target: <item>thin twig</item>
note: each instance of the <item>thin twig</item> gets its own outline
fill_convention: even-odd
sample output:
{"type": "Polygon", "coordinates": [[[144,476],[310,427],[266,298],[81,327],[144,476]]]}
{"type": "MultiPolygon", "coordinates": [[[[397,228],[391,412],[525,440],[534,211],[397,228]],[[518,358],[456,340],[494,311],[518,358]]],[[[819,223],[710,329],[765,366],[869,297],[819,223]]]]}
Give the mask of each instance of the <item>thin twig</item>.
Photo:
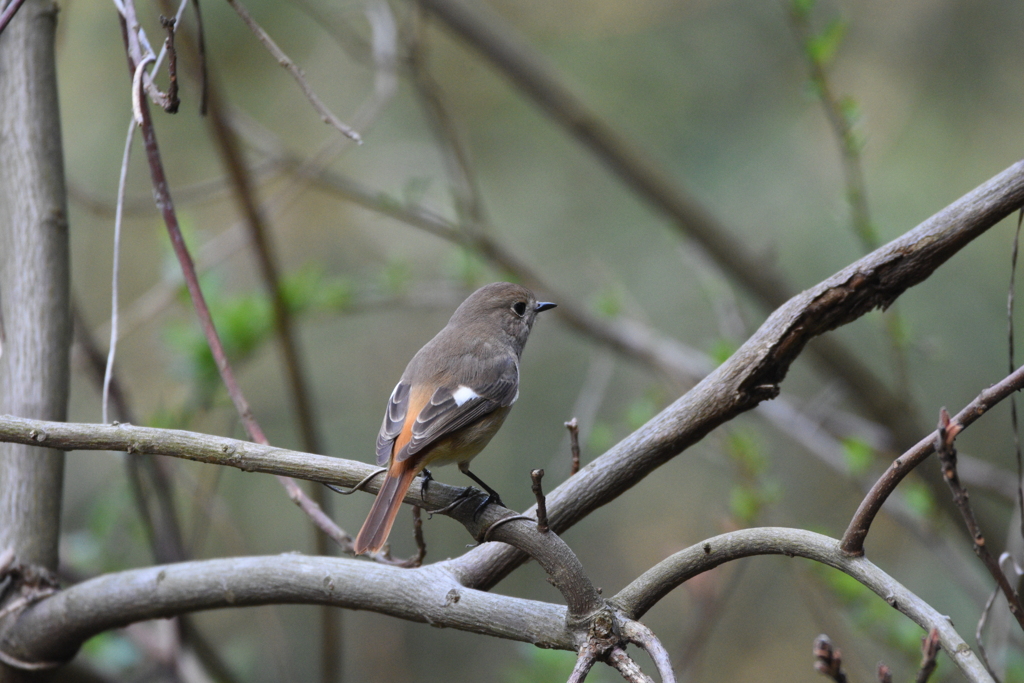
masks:
{"type": "MultiPolygon", "coordinates": [[[[937,430],[922,439],[913,447],[895,459],[863,499],[843,536],[842,550],[851,555],[863,555],[863,546],[872,522],[882,505],[903,478],[935,451],[935,445],[938,434],[937,430]]],[[[998,383],[984,390],[952,419],[960,431],[969,426],[991,408],[1024,386],[1024,365],[998,383]]]]}
{"type": "Polygon", "coordinates": [[[304,74],[259,25],[239,0],[226,0],[232,7],[265,48],[270,52],[278,63],[289,72],[313,107],[320,115],[324,122],[334,127],[345,136],[354,141],[361,144],[362,138],[357,132],[337,118],[315,93],[306,80],[304,74]]]}
{"type": "Polygon", "coordinates": [[[456,213],[461,224],[471,231],[478,231],[489,228],[481,192],[470,162],[470,155],[458,132],[456,124],[446,105],[441,88],[431,74],[427,65],[426,18],[421,6],[417,3],[415,21],[411,37],[407,42],[409,68],[411,72],[411,81],[440,148],[442,159],[451,187],[456,213]]]}
{"type": "Polygon", "coordinates": [[[580,463],[579,428],[577,418],[573,417],[570,421],[564,423],[570,435],[570,444],[571,460],[570,477],[579,472],[580,463]]]}
{"type": "Polygon", "coordinates": [[[578,653],[576,662],[570,676],[567,680],[567,683],[583,683],[589,672],[593,667],[597,660],[596,654],[591,651],[585,644],[578,653]]]}
{"type": "Polygon", "coordinates": [[[102,391],[102,419],[103,423],[108,423],[108,401],[118,338],[119,302],[119,267],[122,221],[127,173],[133,139],[136,126],[134,121],[130,121],[125,142],[119,179],[115,219],[112,276],[111,303],[111,324],[109,349],[103,378],[102,391]]]}
{"type": "Polygon", "coordinates": [[[310,390],[297,340],[293,317],[284,296],[276,256],[267,225],[252,179],[248,171],[237,135],[227,120],[226,109],[219,89],[211,88],[209,104],[211,135],[216,145],[228,174],[254,250],[260,274],[272,305],[274,329],[280,345],[291,398],[299,425],[299,430],[303,451],[322,453],[322,445],[316,424],[310,390]]]}
{"type": "Polygon", "coordinates": [[[956,451],[954,445],[955,438],[962,428],[956,423],[951,423],[948,413],[944,407],[940,412],[940,417],[935,446],[942,465],[944,478],[953,494],[954,501],[959,509],[972,539],[974,551],[982,561],[1004,594],[1010,611],[1024,629],[1024,608],[1017,593],[1011,586],[996,560],[987,549],[985,539],[970,505],[968,492],[961,483],[956,470],[956,451]]]}
{"type": "Polygon", "coordinates": [[[625,650],[619,647],[614,647],[608,655],[608,663],[620,673],[624,679],[630,683],[654,683],[653,679],[645,674],[640,668],[638,664],[631,658],[625,650]]]}
{"type": "Polygon", "coordinates": [[[941,648],[937,629],[931,629],[927,635],[922,638],[922,661],[917,675],[915,679],[915,683],[927,683],[930,677],[937,667],[937,656],[941,648]]]}
{"type": "Polygon", "coordinates": [[[0,34],[5,29],[25,0],[12,0],[4,9],[2,13],[0,13],[0,34]]]}
{"type": "Polygon", "coordinates": [[[166,29],[168,34],[164,44],[168,57],[168,62],[169,82],[167,94],[167,103],[164,108],[168,113],[175,113],[179,110],[180,102],[178,95],[177,68],[177,54],[174,43],[176,22],[174,18],[167,18],[161,15],[160,19],[161,25],[166,29]]]}
{"type": "Polygon", "coordinates": [[[622,626],[622,635],[630,642],[642,648],[651,658],[654,662],[662,683],[675,683],[675,674],[667,651],[655,633],[642,623],[632,620],[625,620],[622,626]]]}
{"type": "Polygon", "coordinates": [[[421,508],[413,504],[412,508],[414,540],[417,548],[417,554],[408,559],[399,563],[401,566],[413,568],[422,566],[427,550],[422,527],[421,508]]]}
{"type": "MultiPolygon", "coordinates": [[[[633,191],[668,217],[673,226],[700,244],[721,268],[750,292],[768,309],[774,310],[793,296],[793,290],[776,271],[681,188],[659,164],[602,120],[585,102],[574,94],[524,41],[492,15],[485,16],[479,4],[471,6],[461,0],[420,0],[421,4],[479,52],[561,126],[591,151],[633,191]]],[[[851,398],[877,421],[888,426],[900,441],[910,441],[908,435],[917,433],[916,425],[902,397],[898,396],[849,350],[832,337],[817,340],[810,348],[813,357],[833,376],[838,375],[851,391],[851,398]]]]}
{"type": "MultiPolygon", "coordinates": [[[[1007,300],[1008,354],[1008,371],[1012,371],[1015,366],[1014,321],[1014,303],[1016,268],[1017,264],[1021,229],[1024,218],[1024,209],[1018,212],[1018,221],[1014,237],[1011,258],[1011,270],[1007,300]]],[[[1024,457],[1022,453],[1016,398],[1014,394],[1011,398],[1011,421],[1017,468],[1017,478],[1016,476],[1018,509],[1020,516],[1021,534],[1024,538],[1024,457]]]]}
{"type": "Polygon", "coordinates": [[[984,643],[983,633],[988,617],[997,597],[1001,593],[998,586],[994,588],[986,602],[976,627],[975,633],[976,643],[978,648],[979,658],[992,676],[998,680],[995,672],[989,661],[984,643]]]}
{"type": "Polygon", "coordinates": [[[532,490],[535,496],[537,507],[537,528],[540,533],[547,533],[549,529],[547,516],[546,503],[541,484],[544,473],[544,469],[535,469],[531,471],[532,486],[532,490]]]}
{"type": "MultiPolygon", "coordinates": [[[[183,238],[174,208],[147,102],[143,98],[139,104],[143,135],[157,205],[161,212],[196,312],[223,381],[242,422],[253,441],[263,444],[269,444],[237,382],[217,332],[200,286],[194,264],[183,238]]],[[[343,547],[350,542],[350,538],[288,477],[278,476],[278,480],[285,488],[289,496],[322,530],[343,547]]],[[[122,31],[124,35],[130,70],[134,74],[136,61],[141,55],[138,39],[127,26],[137,26],[133,0],[125,0],[124,5],[126,12],[122,19],[122,31]]]]}
{"type": "MultiPolygon", "coordinates": [[[[810,80],[816,91],[837,142],[844,172],[847,198],[851,208],[852,229],[861,243],[864,252],[869,252],[880,246],[877,230],[870,216],[861,153],[862,144],[854,128],[851,113],[852,101],[839,96],[832,87],[823,56],[814,48],[810,25],[810,6],[792,1],[789,14],[791,26],[807,60],[810,80]]],[[[896,377],[895,385],[902,400],[909,405],[909,369],[905,345],[902,341],[903,321],[896,307],[892,307],[883,313],[896,377]]]]}
{"type": "Polygon", "coordinates": [[[206,54],[205,34],[203,25],[202,14],[200,7],[200,0],[192,0],[196,19],[196,34],[197,52],[199,59],[200,81],[200,115],[204,117],[207,113],[208,101],[208,87],[209,83],[208,72],[208,64],[206,54]]]}
{"type": "Polygon", "coordinates": [[[847,678],[842,669],[842,655],[840,650],[834,647],[827,634],[821,634],[814,640],[813,651],[815,658],[814,667],[816,671],[838,683],[847,683],[847,678]]]}

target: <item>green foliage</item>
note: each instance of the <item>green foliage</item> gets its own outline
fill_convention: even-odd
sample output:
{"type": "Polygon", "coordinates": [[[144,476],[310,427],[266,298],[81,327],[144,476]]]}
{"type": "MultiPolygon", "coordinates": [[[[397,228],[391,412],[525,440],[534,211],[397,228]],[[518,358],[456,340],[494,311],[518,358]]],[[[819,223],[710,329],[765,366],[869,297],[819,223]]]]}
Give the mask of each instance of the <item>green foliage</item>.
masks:
{"type": "MultiPolygon", "coordinates": [[[[544,649],[529,645],[523,645],[518,649],[519,655],[518,660],[507,669],[502,679],[504,683],[553,683],[565,681],[571,673],[577,657],[575,653],[559,650],[544,649]]],[[[597,664],[587,676],[587,681],[598,683],[614,680],[610,674],[612,670],[602,664],[597,664]]]]}
{"type": "Polygon", "coordinates": [[[736,466],[738,481],[731,489],[729,503],[730,514],[738,524],[755,525],[764,507],[778,499],[779,494],[777,485],[764,477],[767,470],[768,462],[757,436],[753,431],[738,429],[729,433],[726,444],[726,453],[736,466]]]}
{"type": "Polygon", "coordinates": [[[1004,681],[1007,683],[1024,683],[1024,656],[1018,649],[1008,648],[1007,653],[1007,664],[1006,675],[1004,681]]]}
{"type": "Polygon", "coordinates": [[[108,631],[98,634],[84,643],[81,650],[93,666],[109,676],[115,676],[126,673],[129,669],[141,663],[141,657],[139,651],[127,638],[115,632],[108,631]]]}
{"type": "Polygon", "coordinates": [[[737,429],[729,433],[726,445],[727,453],[738,466],[741,474],[744,478],[752,479],[758,477],[764,473],[767,467],[767,460],[764,454],[757,434],[751,430],[737,429]]]}
{"type": "Polygon", "coordinates": [[[860,475],[865,473],[872,462],[874,457],[874,449],[866,442],[860,439],[851,437],[843,439],[842,443],[844,460],[851,474],[856,475],[860,475]]]}
{"type": "Polygon", "coordinates": [[[805,48],[809,59],[823,67],[831,62],[843,40],[847,29],[847,24],[842,18],[835,18],[819,34],[810,36],[807,41],[805,48]]]}
{"type": "Polygon", "coordinates": [[[904,481],[899,487],[910,510],[914,516],[922,520],[929,520],[934,514],[936,506],[933,494],[925,483],[917,481],[904,481]]]}
{"type": "Polygon", "coordinates": [[[449,270],[456,281],[467,289],[475,289],[483,284],[487,269],[486,262],[475,252],[460,246],[455,249],[452,264],[449,270]]]}
{"type": "Polygon", "coordinates": [[[407,261],[396,259],[387,263],[379,273],[379,278],[382,290],[386,293],[394,295],[399,295],[404,293],[408,290],[412,277],[411,269],[407,261]]]}
{"type": "Polygon", "coordinates": [[[609,287],[604,289],[598,294],[594,303],[594,307],[598,314],[606,318],[613,318],[618,316],[622,311],[623,305],[621,295],[618,290],[609,287]]]}
{"type": "Polygon", "coordinates": [[[905,654],[909,662],[915,662],[920,659],[921,638],[926,634],[921,627],[894,609],[880,597],[855,579],[844,573],[821,564],[814,563],[811,569],[823,582],[841,604],[857,627],[875,639],[905,654]]]}
{"type": "Polygon", "coordinates": [[[717,366],[723,363],[738,349],[738,345],[734,341],[723,338],[719,338],[713,343],[709,352],[713,363],[717,366]]]}
{"type": "MultiPolygon", "coordinates": [[[[233,363],[246,360],[274,334],[274,313],[270,296],[262,292],[253,292],[230,296],[223,294],[219,281],[213,277],[205,277],[201,285],[219,337],[229,361],[233,363]]],[[[320,266],[309,265],[280,279],[279,287],[286,308],[294,316],[313,313],[343,311],[350,307],[354,296],[354,287],[348,279],[328,277],[320,266]]],[[[193,318],[184,323],[170,325],[165,332],[168,342],[185,360],[185,373],[193,383],[200,403],[207,403],[220,385],[220,375],[208,343],[197,321],[193,318]]],[[[183,420],[187,422],[187,412],[164,410],[150,419],[169,425],[180,425],[183,420]]],[[[384,277],[394,284],[402,278],[396,271],[384,277]]]]}
{"type": "Polygon", "coordinates": [[[630,431],[634,431],[642,426],[658,413],[659,405],[653,396],[649,394],[638,398],[631,402],[626,412],[626,422],[630,431]]]}
{"type": "Polygon", "coordinates": [[[606,421],[597,420],[593,426],[587,439],[586,450],[592,453],[603,453],[614,444],[614,432],[611,426],[606,421]]]}
{"type": "Polygon", "coordinates": [[[806,20],[816,3],[816,0],[792,0],[791,5],[791,12],[798,18],[806,20]]]}

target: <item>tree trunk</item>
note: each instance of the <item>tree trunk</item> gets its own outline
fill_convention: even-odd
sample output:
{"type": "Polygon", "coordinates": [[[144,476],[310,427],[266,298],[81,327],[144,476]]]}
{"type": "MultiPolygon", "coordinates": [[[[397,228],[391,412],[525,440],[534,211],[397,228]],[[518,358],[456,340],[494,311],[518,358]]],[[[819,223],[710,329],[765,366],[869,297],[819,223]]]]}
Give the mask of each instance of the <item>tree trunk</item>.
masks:
{"type": "MultiPolygon", "coordinates": [[[[51,0],[28,0],[0,36],[0,413],[64,421],[68,394],[70,333],[68,227],[54,48],[57,8],[51,0]]],[[[12,547],[18,561],[57,569],[64,455],[61,451],[0,443],[0,551],[12,547]]],[[[29,676],[0,664],[0,682],[27,680],[29,676]]]]}

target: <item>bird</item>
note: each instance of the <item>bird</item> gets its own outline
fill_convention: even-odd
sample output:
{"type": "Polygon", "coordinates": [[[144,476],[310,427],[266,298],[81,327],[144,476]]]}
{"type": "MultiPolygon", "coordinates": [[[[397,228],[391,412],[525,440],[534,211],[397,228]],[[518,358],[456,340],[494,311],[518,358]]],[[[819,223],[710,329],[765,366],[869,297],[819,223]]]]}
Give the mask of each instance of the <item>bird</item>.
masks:
{"type": "Polygon", "coordinates": [[[520,357],[537,315],[556,306],[553,302],[540,302],[530,290],[518,284],[497,281],[477,289],[458,307],[445,327],[413,356],[390,396],[376,443],[377,466],[386,467],[385,479],[353,545],[356,554],[375,553],[384,546],[404,498],[415,476],[429,465],[458,464],[459,469],[487,491],[488,497],[482,505],[500,501],[498,494],[469,470],[469,462],[486,446],[502,424],[519,395],[520,357]]]}

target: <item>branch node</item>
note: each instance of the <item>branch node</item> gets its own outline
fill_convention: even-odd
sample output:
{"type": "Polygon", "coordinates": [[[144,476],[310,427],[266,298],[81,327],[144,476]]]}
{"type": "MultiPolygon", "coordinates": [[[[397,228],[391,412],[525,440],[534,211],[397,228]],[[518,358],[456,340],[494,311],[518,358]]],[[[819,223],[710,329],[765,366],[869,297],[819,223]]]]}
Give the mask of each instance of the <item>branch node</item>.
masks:
{"type": "Polygon", "coordinates": [[[546,501],[541,484],[544,473],[544,469],[535,469],[531,471],[532,486],[532,490],[535,496],[537,505],[537,530],[542,534],[547,533],[549,529],[546,506],[546,501]]]}
{"type": "Polygon", "coordinates": [[[578,420],[574,416],[572,419],[564,423],[570,434],[571,464],[570,476],[576,475],[580,468],[580,456],[579,433],[578,420]]]}

